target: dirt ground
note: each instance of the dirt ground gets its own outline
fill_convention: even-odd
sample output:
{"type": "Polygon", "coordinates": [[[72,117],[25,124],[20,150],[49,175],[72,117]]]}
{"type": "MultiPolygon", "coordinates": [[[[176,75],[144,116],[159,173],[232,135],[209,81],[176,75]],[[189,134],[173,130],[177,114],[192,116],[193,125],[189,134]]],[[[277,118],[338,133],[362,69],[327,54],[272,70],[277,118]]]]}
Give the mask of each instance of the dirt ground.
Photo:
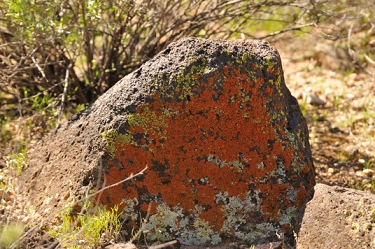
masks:
{"type": "Polygon", "coordinates": [[[284,41],[272,44],[279,50],[282,59],[286,84],[292,93],[298,100],[308,123],[312,151],[316,172],[316,179],[317,183],[347,187],[375,192],[375,130],[374,126],[375,118],[375,65],[370,65],[363,70],[359,70],[353,73],[343,65],[346,61],[336,56],[334,44],[325,40],[322,46],[319,40],[313,41],[306,39],[298,39],[292,42],[284,41]]]}

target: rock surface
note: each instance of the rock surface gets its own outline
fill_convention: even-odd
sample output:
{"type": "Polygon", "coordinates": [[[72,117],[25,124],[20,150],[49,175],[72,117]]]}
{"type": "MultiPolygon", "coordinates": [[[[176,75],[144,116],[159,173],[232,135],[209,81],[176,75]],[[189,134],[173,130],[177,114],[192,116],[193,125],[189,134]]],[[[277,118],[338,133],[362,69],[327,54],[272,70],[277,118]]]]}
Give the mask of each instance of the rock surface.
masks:
{"type": "Polygon", "coordinates": [[[297,249],[305,249],[328,248],[336,249],[343,248],[375,248],[375,195],[357,190],[334,186],[334,187],[321,184],[317,184],[314,189],[314,196],[312,200],[307,203],[306,208],[301,214],[301,222],[300,226],[297,230],[298,232],[297,249]]]}
{"type": "Polygon", "coordinates": [[[174,239],[185,245],[218,244],[225,240],[243,241],[250,245],[278,241],[277,233],[283,233],[288,243],[293,244],[293,230],[298,214],[315,182],[307,128],[296,99],[292,97],[284,82],[281,60],[276,50],[264,41],[212,41],[194,38],[187,38],[174,43],[133,73],[125,77],[87,109],[75,117],[53,135],[45,138],[28,154],[29,162],[21,177],[31,203],[42,216],[46,216],[70,201],[83,196],[91,189],[97,189],[114,184],[142,170],[147,164],[148,168],[142,175],[101,192],[96,199],[109,206],[119,204],[132,221],[129,225],[140,227],[138,223],[151,206],[150,216],[145,226],[149,240],[168,241],[174,239]]]}

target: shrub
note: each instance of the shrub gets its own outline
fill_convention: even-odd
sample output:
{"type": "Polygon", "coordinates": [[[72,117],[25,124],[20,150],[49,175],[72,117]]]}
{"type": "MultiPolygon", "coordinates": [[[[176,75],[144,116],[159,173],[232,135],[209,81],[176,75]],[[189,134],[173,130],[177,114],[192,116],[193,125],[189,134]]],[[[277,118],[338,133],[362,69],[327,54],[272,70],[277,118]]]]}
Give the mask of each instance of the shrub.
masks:
{"type": "MultiPolygon", "coordinates": [[[[197,36],[207,38],[221,38],[225,39],[243,37],[271,39],[293,31],[309,32],[332,40],[347,39],[358,33],[370,30],[374,17],[369,5],[375,5],[367,1],[331,0],[310,1],[302,0],[271,1],[267,0],[226,1],[212,0],[198,0],[194,1],[174,0],[161,1],[151,0],[110,1],[90,0],[71,1],[67,0],[5,0],[0,9],[0,50],[0,99],[8,111],[15,108],[20,116],[39,112],[45,108],[53,109],[46,116],[61,116],[65,104],[74,105],[91,103],[99,96],[123,77],[137,68],[172,42],[187,36],[197,36]]],[[[371,32],[363,33],[361,48],[363,58],[369,54],[364,49],[370,42],[371,32]]],[[[348,41],[350,49],[360,49],[348,41]]]]}

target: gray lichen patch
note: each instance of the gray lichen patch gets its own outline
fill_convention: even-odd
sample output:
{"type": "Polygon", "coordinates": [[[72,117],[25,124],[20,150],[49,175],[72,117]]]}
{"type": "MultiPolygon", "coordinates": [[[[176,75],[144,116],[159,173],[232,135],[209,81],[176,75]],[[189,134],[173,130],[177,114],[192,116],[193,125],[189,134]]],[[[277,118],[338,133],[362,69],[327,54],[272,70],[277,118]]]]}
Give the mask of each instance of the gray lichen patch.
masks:
{"type": "Polygon", "coordinates": [[[193,221],[184,215],[184,210],[180,207],[169,208],[165,203],[157,205],[156,213],[150,216],[148,221],[145,222],[144,228],[147,232],[147,238],[150,240],[167,241],[177,239],[183,244],[188,245],[195,245],[210,244],[214,245],[220,243],[222,240],[218,232],[214,230],[208,222],[198,217],[203,208],[196,207],[193,221]]]}
{"type": "Polygon", "coordinates": [[[294,224],[297,219],[299,211],[296,207],[289,207],[284,210],[280,210],[279,212],[280,214],[280,218],[279,223],[282,225],[287,225],[292,226],[292,224],[294,224]]]}
{"type": "Polygon", "coordinates": [[[209,154],[207,158],[207,161],[215,164],[221,168],[222,167],[228,166],[233,169],[237,169],[238,172],[242,172],[245,166],[242,162],[240,162],[242,161],[245,162],[245,163],[249,161],[245,158],[241,158],[241,160],[241,161],[238,161],[232,161],[228,162],[224,160],[219,159],[218,157],[212,154],[209,154]]]}
{"type": "Polygon", "coordinates": [[[298,191],[296,190],[292,187],[291,186],[287,192],[287,199],[288,199],[293,202],[297,201],[296,200],[298,191]]]}

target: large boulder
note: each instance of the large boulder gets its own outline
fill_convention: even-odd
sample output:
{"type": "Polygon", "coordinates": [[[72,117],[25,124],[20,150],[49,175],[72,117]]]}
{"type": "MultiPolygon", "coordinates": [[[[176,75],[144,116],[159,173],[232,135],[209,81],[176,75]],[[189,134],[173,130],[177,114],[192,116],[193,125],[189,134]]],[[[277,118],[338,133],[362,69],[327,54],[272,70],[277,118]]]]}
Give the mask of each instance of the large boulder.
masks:
{"type": "Polygon", "coordinates": [[[69,201],[81,197],[91,189],[98,189],[117,183],[147,167],[144,174],[105,190],[96,197],[98,201],[109,206],[121,204],[121,208],[132,220],[131,225],[140,227],[139,221],[146,215],[150,204],[150,217],[144,228],[148,230],[147,239],[165,241],[177,239],[184,245],[218,244],[225,239],[243,241],[248,244],[278,241],[278,235],[283,234],[289,243],[293,244],[293,230],[299,212],[315,182],[307,127],[296,100],[290,93],[285,84],[281,62],[278,52],[266,42],[257,40],[253,41],[213,41],[195,38],[186,38],[172,44],[137,70],[120,81],[86,110],[76,116],[54,134],[45,138],[28,154],[29,162],[22,175],[26,190],[38,212],[44,217],[69,201]]]}

